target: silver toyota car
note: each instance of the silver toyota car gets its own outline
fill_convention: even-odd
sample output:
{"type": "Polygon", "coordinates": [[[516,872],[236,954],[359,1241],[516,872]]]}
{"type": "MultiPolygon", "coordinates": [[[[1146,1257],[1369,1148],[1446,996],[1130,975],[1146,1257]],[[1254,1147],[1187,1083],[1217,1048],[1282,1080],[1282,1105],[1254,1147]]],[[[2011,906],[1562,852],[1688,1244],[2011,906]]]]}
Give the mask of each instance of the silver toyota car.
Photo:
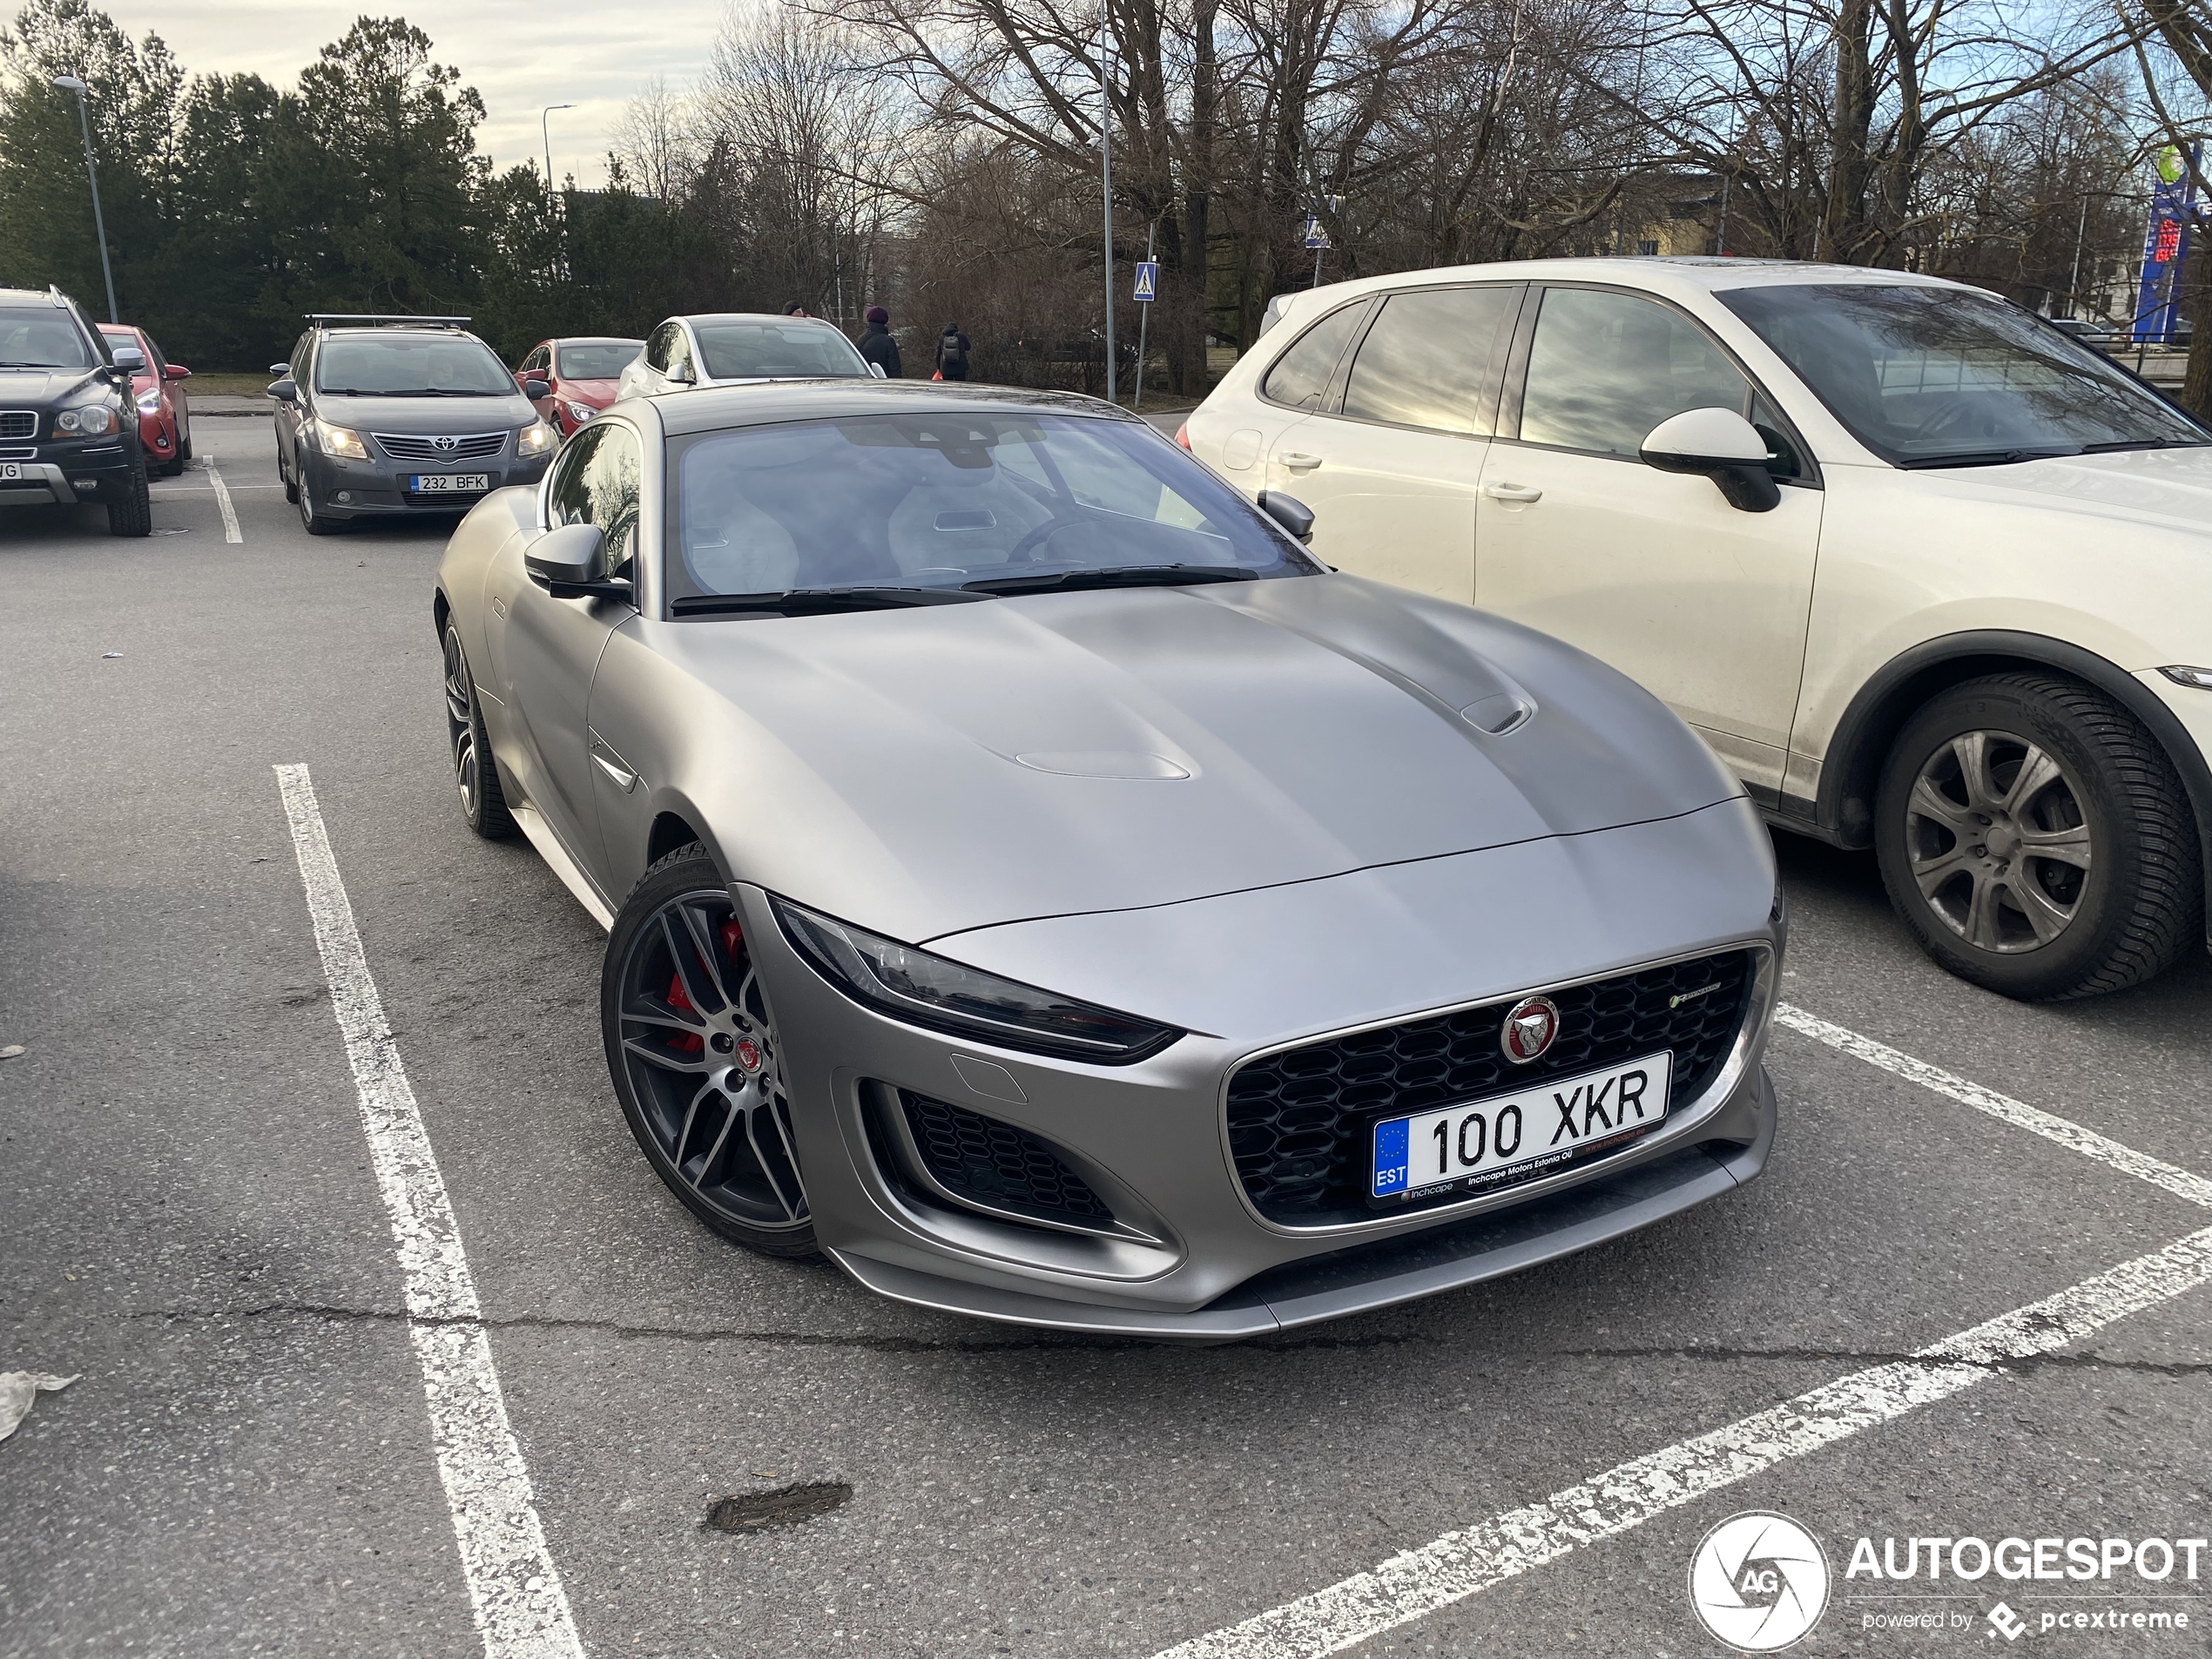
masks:
{"type": "Polygon", "coordinates": [[[1438,1292],[1591,1246],[1728,1191],[1764,1167],[1776,1116],[1761,1060],[1784,931],[1769,840],[1741,786],[1681,722],[1621,674],[1548,637],[1460,606],[1329,570],[1300,546],[1312,516],[1287,497],[1249,503],[1162,435],[1109,406],[1073,396],[850,380],[718,388],[619,402],[570,439],[539,488],[492,493],[452,537],[435,593],[458,795],[477,833],[523,832],[610,934],[601,1009],[613,1088],[645,1157],[690,1211],[722,1234],[774,1255],[825,1253],[867,1287],[914,1304],[1061,1329],[1198,1340],[1240,1338],[1438,1292]]]}

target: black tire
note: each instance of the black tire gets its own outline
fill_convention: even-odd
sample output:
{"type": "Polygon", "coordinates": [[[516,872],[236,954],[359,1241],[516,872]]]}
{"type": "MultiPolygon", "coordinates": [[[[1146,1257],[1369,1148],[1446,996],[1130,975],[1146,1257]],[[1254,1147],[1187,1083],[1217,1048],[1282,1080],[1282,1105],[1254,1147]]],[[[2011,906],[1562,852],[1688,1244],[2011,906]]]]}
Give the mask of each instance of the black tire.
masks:
{"type": "Polygon", "coordinates": [[[299,485],[287,464],[285,448],[280,439],[277,453],[277,468],[287,502],[297,504],[300,499],[299,485]]]}
{"type": "Polygon", "coordinates": [[[126,481],[119,485],[105,487],[110,534],[123,537],[145,537],[152,534],[151,500],[145,467],[142,456],[126,481]]]}
{"type": "Polygon", "coordinates": [[[194,457],[189,418],[180,425],[178,439],[177,459],[180,463],[188,462],[194,457]]]}
{"type": "Polygon", "coordinates": [[[768,1256],[806,1260],[819,1255],[798,1169],[772,1018],[726,883],[705,848],[695,843],[666,854],[646,871],[617,916],[609,939],[603,974],[603,1035],[611,1080],[634,1136],[655,1171],[692,1213],[714,1231],[768,1256]]]}
{"type": "Polygon", "coordinates": [[[327,513],[319,509],[313,498],[312,486],[303,479],[293,496],[298,505],[302,526],[310,536],[320,536],[339,534],[346,528],[346,520],[331,517],[327,513]]]}
{"type": "Polygon", "coordinates": [[[457,627],[448,620],[444,632],[444,687],[448,724],[449,748],[465,821],[481,837],[496,840],[512,837],[517,827],[504,799],[504,788],[483,722],[457,627]]]}
{"type": "Polygon", "coordinates": [[[2203,896],[2197,828],[2181,782],[2165,752],[2123,706],[2088,685],[2054,675],[2022,671],[1973,680],[1938,694],[1906,723],[1885,766],[1876,806],[1875,846],[1889,897],[1925,950],[1949,971],[2000,994],[2027,1001],[2078,998],[2114,991],[2149,980],[2201,936],[2203,896]]]}
{"type": "Polygon", "coordinates": [[[185,469],[187,456],[180,447],[162,467],[163,475],[172,477],[181,475],[185,469]]]}

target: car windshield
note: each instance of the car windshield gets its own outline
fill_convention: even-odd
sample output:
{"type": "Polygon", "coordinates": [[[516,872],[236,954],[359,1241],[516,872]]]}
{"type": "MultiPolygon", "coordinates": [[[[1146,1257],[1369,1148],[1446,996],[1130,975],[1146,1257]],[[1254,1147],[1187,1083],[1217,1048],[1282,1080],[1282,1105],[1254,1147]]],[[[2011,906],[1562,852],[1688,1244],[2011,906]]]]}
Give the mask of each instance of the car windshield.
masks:
{"type": "Polygon", "coordinates": [[[693,323],[707,374],[713,379],[837,377],[867,376],[867,364],[844,335],[828,324],[815,322],[745,322],[705,320],[693,323]]]}
{"type": "Polygon", "coordinates": [[[572,380],[614,380],[640,354],[644,341],[597,341],[560,346],[556,352],[557,372],[562,378],[572,380]]]}
{"type": "Polygon", "coordinates": [[[685,597],[882,588],[957,590],[978,582],[1044,587],[1098,573],[1197,581],[1309,574],[1318,569],[1267,518],[1182,451],[1144,427],[1110,418],[954,410],[809,421],[711,432],[681,441],[671,455],[671,519],[680,530],[667,574],[680,610],[685,597]]]}
{"type": "Polygon", "coordinates": [[[0,367],[86,368],[95,366],[91,351],[66,314],[50,307],[0,308],[0,367]]]}
{"type": "Polygon", "coordinates": [[[1722,292],[1717,297],[1791,366],[1853,435],[1882,457],[1905,467],[1989,464],[2065,455],[2207,443],[2212,434],[2101,356],[2005,301],[1955,289],[1901,285],[1835,284],[1750,287],[1722,292]]]}
{"type": "Polygon", "coordinates": [[[405,396],[470,395],[512,395],[516,389],[512,378],[486,345],[469,336],[392,334],[327,337],[318,353],[316,389],[324,393],[405,396]]]}

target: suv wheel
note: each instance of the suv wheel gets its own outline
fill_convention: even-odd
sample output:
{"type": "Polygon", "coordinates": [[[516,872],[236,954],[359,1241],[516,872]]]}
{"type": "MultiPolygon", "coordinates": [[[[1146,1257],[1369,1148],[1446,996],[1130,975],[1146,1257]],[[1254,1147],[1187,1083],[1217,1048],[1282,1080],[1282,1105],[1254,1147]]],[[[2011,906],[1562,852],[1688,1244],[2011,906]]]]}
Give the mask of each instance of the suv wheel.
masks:
{"type": "Polygon", "coordinates": [[[106,488],[106,505],[111,535],[127,537],[144,537],[149,536],[152,529],[150,493],[145,466],[143,457],[125,482],[106,488]]]}
{"type": "Polygon", "coordinates": [[[2083,997],[2145,981],[2174,960],[2198,932],[2203,894],[2195,825],[2180,781],[2161,749],[2121,705],[2081,683],[2056,677],[2022,672],[1978,679],[1946,691],[1919,709],[1898,738],[1885,766],[1877,801],[1876,849],[1890,899],[1932,956],[1959,976],[2005,995],[2028,1000],[2083,997]]]}

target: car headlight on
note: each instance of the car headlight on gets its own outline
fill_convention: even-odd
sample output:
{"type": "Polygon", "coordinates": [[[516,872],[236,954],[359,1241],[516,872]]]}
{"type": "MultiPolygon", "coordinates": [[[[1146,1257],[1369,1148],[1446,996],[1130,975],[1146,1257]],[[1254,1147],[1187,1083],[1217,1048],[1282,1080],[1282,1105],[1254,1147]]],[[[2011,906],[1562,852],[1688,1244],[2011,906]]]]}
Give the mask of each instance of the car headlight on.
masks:
{"type": "Polygon", "coordinates": [[[365,461],[370,457],[361,436],[356,431],[317,418],[310,422],[318,447],[327,455],[365,461]]]}
{"type": "Polygon", "coordinates": [[[518,435],[516,452],[519,457],[530,458],[548,454],[558,446],[559,436],[551,427],[543,421],[536,421],[521,429],[518,435]]]}
{"type": "Polygon", "coordinates": [[[591,406],[573,401],[568,401],[565,406],[571,419],[579,424],[585,423],[595,418],[599,410],[591,406]]]}
{"type": "Polygon", "coordinates": [[[1123,1064],[1149,1057],[1183,1035],[1180,1030],[992,975],[826,917],[779,898],[770,901],[787,940],[822,975],[857,1001],[893,1018],[984,1043],[1094,1063],[1123,1064]]]}
{"type": "Polygon", "coordinates": [[[56,418],[55,426],[58,432],[84,436],[98,436],[114,433],[119,429],[120,422],[117,411],[106,404],[98,404],[64,410],[56,418]]]}
{"type": "Polygon", "coordinates": [[[158,414],[160,407],[160,395],[158,388],[151,388],[138,395],[135,401],[137,408],[144,415],[158,414]]]}

